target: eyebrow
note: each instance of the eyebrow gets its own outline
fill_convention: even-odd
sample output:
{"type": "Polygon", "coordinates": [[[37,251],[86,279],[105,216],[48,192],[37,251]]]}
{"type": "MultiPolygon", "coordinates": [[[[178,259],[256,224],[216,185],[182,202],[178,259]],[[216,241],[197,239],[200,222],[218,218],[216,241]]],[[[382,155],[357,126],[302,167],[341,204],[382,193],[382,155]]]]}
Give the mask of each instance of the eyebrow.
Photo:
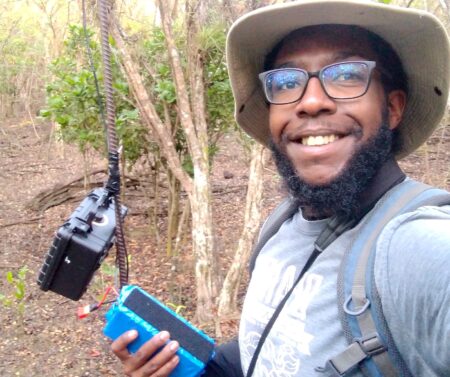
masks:
{"type": "MultiPolygon", "coordinates": [[[[355,51],[340,51],[336,53],[335,53],[330,60],[330,62],[339,62],[340,60],[344,60],[350,57],[358,57],[363,59],[367,59],[363,55],[355,51]]],[[[295,61],[291,60],[279,65],[275,65],[273,69],[288,68],[296,68],[300,65],[301,65],[302,61],[300,58],[300,61],[295,61]]]]}

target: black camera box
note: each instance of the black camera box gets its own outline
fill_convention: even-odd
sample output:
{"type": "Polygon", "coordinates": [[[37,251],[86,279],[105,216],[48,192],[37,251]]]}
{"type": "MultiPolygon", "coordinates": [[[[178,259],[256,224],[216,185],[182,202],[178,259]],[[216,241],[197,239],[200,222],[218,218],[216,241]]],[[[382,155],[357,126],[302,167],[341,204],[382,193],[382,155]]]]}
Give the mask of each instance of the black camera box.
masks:
{"type": "MultiPolygon", "coordinates": [[[[73,300],[79,300],[84,293],[94,273],[99,267],[113,244],[116,224],[114,205],[112,198],[107,197],[105,189],[96,189],[90,193],[62,226],[58,230],[41,269],[38,279],[38,283],[43,291],[49,290],[73,300]]],[[[126,208],[122,207],[121,214],[125,216],[126,208]]]]}

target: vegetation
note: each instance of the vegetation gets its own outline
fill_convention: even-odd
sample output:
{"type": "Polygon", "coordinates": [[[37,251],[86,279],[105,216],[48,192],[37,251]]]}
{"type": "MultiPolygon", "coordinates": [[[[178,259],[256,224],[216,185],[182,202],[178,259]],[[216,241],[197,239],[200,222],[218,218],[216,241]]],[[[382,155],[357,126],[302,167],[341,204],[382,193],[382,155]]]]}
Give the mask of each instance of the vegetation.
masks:
{"type": "Polygon", "coordinates": [[[16,6],[11,9],[6,10],[6,5],[0,5],[0,10],[2,14],[0,22],[0,119],[11,117],[18,113],[26,113],[35,109],[37,98],[38,86],[42,84],[41,78],[39,76],[41,72],[45,72],[45,59],[42,58],[42,53],[45,49],[43,38],[35,38],[40,32],[39,24],[33,18],[29,11],[20,15],[20,7],[16,6]],[[22,100],[26,99],[22,104],[22,100]]]}
{"type": "MultiPolygon", "coordinates": [[[[199,36],[201,52],[204,64],[206,114],[207,118],[209,142],[208,151],[209,158],[212,159],[217,151],[217,141],[234,126],[232,94],[225,63],[225,26],[219,22],[211,25],[206,25],[199,36]]],[[[179,154],[183,162],[183,168],[192,178],[193,168],[185,135],[180,123],[177,107],[177,94],[165,44],[165,36],[161,27],[155,26],[151,31],[149,37],[142,41],[142,48],[137,48],[139,57],[139,63],[142,68],[141,72],[159,117],[172,126],[177,153],[179,154]]],[[[178,36],[176,42],[179,50],[183,52],[182,65],[185,70],[188,63],[186,59],[188,47],[182,30],[179,25],[174,33],[178,36]]]]}
{"type": "MultiPolygon", "coordinates": [[[[59,134],[64,142],[76,144],[84,155],[89,148],[102,152],[106,156],[105,129],[101,111],[104,106],[100,49],[98,43],[93,39],[94,33],[87,29],[86,34],[82,27],[75,25],[70,25],[68,38],[64,42],[64,47],[60,56],[51,63],[50,68],[53,79],[47,86],[47,103],[45,108],[41,110],[40,115],[55,122],[60,126],[59,134]],[[89,52],[92,56],[92,63],[88,57],[89,52]],[[99,82],[95,82],[94,72],[99,82]],[[89,43],[89,50],[85,46],[89,43]]],[[[116,59],[113,59],[113,83],[115,94],[117,132],[124,149],[125,159],[132,164],[148,149],[147,130],[140,124],[138,112],[129,98],[131,97],[127,83],[121,72],[116,59]]]]}
{"type": "Polygon", "coordinates": [[[23,266],[15,273],[12,271],[8,271],[6,274],[6,281],[8,288],[4,293],[0,293],[0,303],[5,307],[15,311],[20,323],[24,322],[23,321],[23,317],[25,309],[26,287],[26,277],[28,270],[28,266],[23,266]]]}

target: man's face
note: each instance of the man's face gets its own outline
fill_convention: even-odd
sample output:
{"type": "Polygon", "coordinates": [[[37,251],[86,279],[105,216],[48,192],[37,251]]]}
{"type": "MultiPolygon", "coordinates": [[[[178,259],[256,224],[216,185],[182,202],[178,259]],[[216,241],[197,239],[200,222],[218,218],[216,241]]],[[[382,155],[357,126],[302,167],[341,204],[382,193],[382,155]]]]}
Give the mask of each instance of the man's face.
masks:
{"type": "MultiPolygon", "coordinates": [[[[282,105],[270,105],[270,131],[276,147],[284,153],[291,162],[298,176],[309,185],[318,186],[328,185],[345,170],[352,156],[364,147],[365,143],[377,134],[382,123],[383,114],[387,113],[386,121],[390,129],[396,128],[400,120],[405,101],[404,94],[398,91],[391,92],[386,97],[380,81],[379,71],[375,68],[370,85],[366,94],[356,99],[336,100],[327,96],[317,78],[311,78],[302,98],[294,103],[282,105]]],[[[311,72],[318,71],[325,66],[338,62],[354,60],[377,60],[372,50],[366,36],[355,36],[344,26],[335,28],[335,32],[317,30],[303,37],[300,33],[285,41],[275,60],[274,68],[286,67],[301,68],[311,72]]]]}

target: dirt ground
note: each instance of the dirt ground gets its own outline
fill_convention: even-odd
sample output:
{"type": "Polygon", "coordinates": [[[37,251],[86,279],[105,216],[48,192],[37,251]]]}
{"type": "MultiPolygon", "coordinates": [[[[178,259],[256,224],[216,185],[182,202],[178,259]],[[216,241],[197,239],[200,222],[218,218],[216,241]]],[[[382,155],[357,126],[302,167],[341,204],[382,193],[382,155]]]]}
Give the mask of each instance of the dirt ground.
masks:
{"type": "MultiPolygon", "coordinates": [[[[107,260],[106,267],[97,272],[95,280],[80,302],[74,302],[49,292],[42,292],[36,285],[37,274],[55,232],[84,196],[81,191],[70,202],[39,212],[28,208],[30,201],[41,192],[72,181],[83,174],[82,158],[75,148],[62,145],[51,138],[51,125],[16,121],[0,125],[0,293],[10,295],[12,288],[5,277],[8,271],[15,273],[23,266],[27,266],[25,308],[22,316],[17,306],[7,307],[0,305],[0,376],[43,376],[47,377],[120,376],[120,366],[109,350],[109,342],[102,334],[106,309],[102,308],[84,319],[77,319],[76,312],[79,306],[95,302],[112,279],[107,267],[113,264],[111,255],[107,260]]],[[[187,244],[181,249],[177,271],[171,270],[171,261],[165,254],[164,247],[158,244],[151,232],[146,212],[150,204],[138,189],[129,189],[124,201],[131,211],[126,220],[126,233],[131,262],[130,282],[138,284],[164,302],[187,306],[181,313],[190,319],[194,311],[192,265],[193,260],[187,244]]],[[[225,266],[231,258],[241,226],[248,175],[246,155],[232,135],[224,138],[213,168],[213,193],[217,248],[217,252],[225,266]]],[[[450,126],[439,129],[425,146],[401,163],[408,175],[450,190],[450,126]]],[[[283,196],[274,167],[270,162],[265,173],[265,193],[264,197],[265,215],[283,196]]],[[[238,318],[220,323],[224,338],[232,336],[237,330],[238,318]]],[[[162,233],[165,228],[164,197],[160,204],[159,226],[162,233]]],[[[103,168],[104,161],[97,157],[90,169],[103,168]]],[[[204,328],[210,335],[215,336],[213,324],[204,328]]]]}

